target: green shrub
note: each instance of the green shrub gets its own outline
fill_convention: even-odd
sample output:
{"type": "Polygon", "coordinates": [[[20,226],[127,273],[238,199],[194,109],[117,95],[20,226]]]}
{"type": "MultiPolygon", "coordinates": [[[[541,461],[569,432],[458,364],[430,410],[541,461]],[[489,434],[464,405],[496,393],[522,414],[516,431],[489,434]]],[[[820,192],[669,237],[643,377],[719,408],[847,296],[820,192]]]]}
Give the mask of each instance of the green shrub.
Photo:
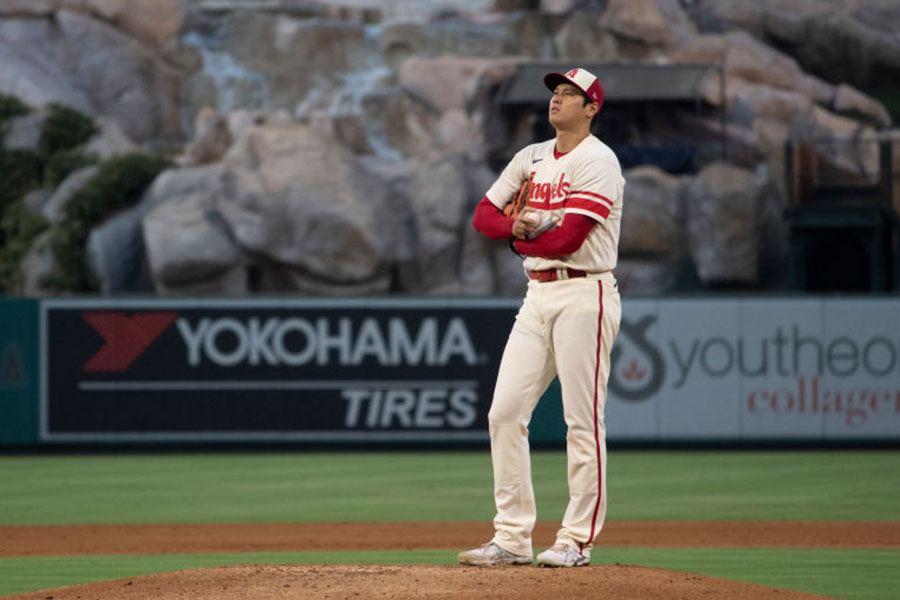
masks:
{"type": "Polygon", "coordinates": [[[61,183],[73,172],[84,167],[98,163],[96,156],[92,155],[87,155],[79,150],[66,150],[57,152],[46,158],[43,173],[43,183],[45,187],[51,188],[55,188],[61,183]]]}
{"type": "Polygon", "coordinates": [[[31,109],[16,97],[0,94],[0,123],[19,116],[29,113],[31,109]]]}
{"type": "MultiPolygon", "coordinates": [[[[71,173],[80,168],[97,162],[96,157],[84,155],[80,147],[98,131],[92,120],[79,112],[61,105],[49,105],[42,127],[37,150],[7,150],[0,145],[0,292],[12,293],[20,287],[22,278],[19,266],[35,237],[49,226],[42,216],[28,211],[22,198],[29,192],[40,187],[55,188],[71,173]]],[[[15,97],[0,95],[0,126],[5,121],[30,112],[30,108],[15,97]]],[[[59,238],[86,239],[91,224],[75,222],[64,226],[68,231],[59,238]]]]}
{"type": "Polygon", "coordinates": [[[132,154],[112,158],[100,164],[98,172],[67,202],[61,222],[52,229],[50,243],[55,261],[55,268],[42,282],[45,287],[53,291],[93,292],[98,290],[98,283],[87,268],[86,244],[90,229],[117,211],[135,204],[158,174],[170,164],[165,158],[138,154],[132,154]]]}
{"type": "MultiPolygon", "coordinates": [[[[50,105],[42,127],[38,151],[22,149],[8,150],[0,147],[0,209],[17,200],[29,191],[41,186],[54,188],[76,169],[96,163],[96,158],[84,155],[78,148],[97,132],[97,128],[89,118],[74,110],[60,105],[50,105]]],[[[0,95],[0,121],[28,112],[29,108],[13,97],[0,95]]]]}
{"type": "Polygon", "coordinates": [[[87,142],[98,130],[90,118],[75,110],[65,106],[56,104],[51,104],[47,106],[48,111],[44,120],[39,141],[39,151],[48,156],[63,151],[71,150],[87,142]]]}
{"type": "Polygon", "coordinates": [[[22,276],[19,266],[22,259],[32,244],[34,239],[48,227],[48,223],[42,215],[28,211],[23,200],[19,199],[6,206],[0,221],[0,238],[4,239],[0,247],[0,292],[13,293],[21,286],[22,276]]]}
{"type": "Polygon", "coordinates": [[[98,130],[92,120],[79,112],[65,106],[52,104],[48,108],[48,112],[43,123],[39,143],[39,150],[45,162],[43,180],[45,187],[55,188],[70,174],[77,169],[97,163],[96,157],[83,154],[81,148],[98,130]]]}
{"type": "MultiPolygon", "coordinates": [[[[6,207],[18,200],[27,192],[39,186],[43,178],[44,160],[38,153],[30,150],[6,150],[0,147],[0,213],[5,213],[6,207]]],[[[0,237],[0,246],[2,246],[2,237],[0,237]]]]}

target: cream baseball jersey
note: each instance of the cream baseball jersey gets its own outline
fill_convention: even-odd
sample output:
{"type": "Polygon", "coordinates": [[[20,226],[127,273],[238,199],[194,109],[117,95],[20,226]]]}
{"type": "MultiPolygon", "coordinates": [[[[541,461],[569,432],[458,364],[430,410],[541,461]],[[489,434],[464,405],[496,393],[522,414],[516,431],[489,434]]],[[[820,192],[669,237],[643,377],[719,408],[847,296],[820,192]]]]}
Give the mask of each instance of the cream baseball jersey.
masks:
{"type": "Polygon", "coordinates": [[[616,265],[624,187],[625,183],[618,160],[609,147],[593,135],[588,135],[574,149],[558,158],[554,156],[555,139],[527,146],[516,154],[486,194],[490,201],[500,209],[513,198],[522,181],[530,178],[532,183],[527,205],[539,211],[542,218],[557,217],[561,224],[567,214],[582,214],[597,221],[585,241],[575,252],[557,259],[527,256],[523,266],[528,272],[569,267],[593,273],[612,271],[616,265]]]}

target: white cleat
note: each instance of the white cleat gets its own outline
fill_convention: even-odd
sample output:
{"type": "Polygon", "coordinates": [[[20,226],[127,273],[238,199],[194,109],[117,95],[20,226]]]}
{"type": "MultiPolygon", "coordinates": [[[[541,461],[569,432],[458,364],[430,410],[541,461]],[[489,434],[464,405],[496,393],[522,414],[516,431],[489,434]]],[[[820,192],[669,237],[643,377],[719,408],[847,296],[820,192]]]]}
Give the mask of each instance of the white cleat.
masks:
{"type": "Polygon", "coordinates": [[[537,565],[545,567],[572,567],[585,566],[589,565],[590,560],[570,545],[563,543],[558,543],[537,555],[537,565]]]}
{"type": "Polygon", "coordinates": [[[458,554],[458,562],[463,565],[476,566],[522,565],[527,565],[532,563],[532,556],[528,555],[520,555],[514,554],[502,548],[493,542],[488,542],[480,547],[472,550],[462,552],[458,554]]]}

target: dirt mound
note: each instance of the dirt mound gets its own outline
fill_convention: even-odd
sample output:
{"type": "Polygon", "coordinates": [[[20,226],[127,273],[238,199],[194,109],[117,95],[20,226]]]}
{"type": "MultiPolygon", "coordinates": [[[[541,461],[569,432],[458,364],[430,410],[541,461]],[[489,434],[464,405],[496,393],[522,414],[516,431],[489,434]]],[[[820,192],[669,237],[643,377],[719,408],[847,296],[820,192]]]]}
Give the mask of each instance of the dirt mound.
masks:
{"type": "Polygon", "coordinates": [[[234,566],[180,571],[34,592],[8,597],[19,600],[82,600],[93,598],[108,600],[155,600],[169,598],[190,598],[194,600],[271,599],[404,599],[437,598],[444,600],[469,600],[473,598],[513,598],[527,600],[553,598],[600,597],[621,600],[680,600],[686,598],[703,598],[707,600],[742,600],[771,598],[781,600],[811,600],[826,597],[693,574],[635,566],[605,565],[571,569],[547,569],[535,567],[469,568],[457,566],[400,565],[240,565],[234,566]]]}

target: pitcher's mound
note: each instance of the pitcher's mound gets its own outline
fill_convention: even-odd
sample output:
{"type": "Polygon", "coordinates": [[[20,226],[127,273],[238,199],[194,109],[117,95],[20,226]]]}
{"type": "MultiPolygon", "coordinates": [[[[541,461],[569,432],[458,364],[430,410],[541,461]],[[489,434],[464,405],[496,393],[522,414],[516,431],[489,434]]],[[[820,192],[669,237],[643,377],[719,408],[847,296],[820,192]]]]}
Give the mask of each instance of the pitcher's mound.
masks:
{"type": "Polygon", "coordinates": [[[769,598],[780,600],[809,600],[826,597],[681,572],[635,566],[603,565],[566,569],[549,569],[532,566],[490,568],[426,565],[246,565],[188,570],[34,592],[8,597],[21,600],[71,600],[97,598],[108,600],[155,600],[163,598],[190,598],[194,600],[271,599],[405,599],[438,598],[445,600],[484,598],[544,599],[549,598],[607,598],[619,600],[681,600],[687,598],[738,600],[769,598]]]}

